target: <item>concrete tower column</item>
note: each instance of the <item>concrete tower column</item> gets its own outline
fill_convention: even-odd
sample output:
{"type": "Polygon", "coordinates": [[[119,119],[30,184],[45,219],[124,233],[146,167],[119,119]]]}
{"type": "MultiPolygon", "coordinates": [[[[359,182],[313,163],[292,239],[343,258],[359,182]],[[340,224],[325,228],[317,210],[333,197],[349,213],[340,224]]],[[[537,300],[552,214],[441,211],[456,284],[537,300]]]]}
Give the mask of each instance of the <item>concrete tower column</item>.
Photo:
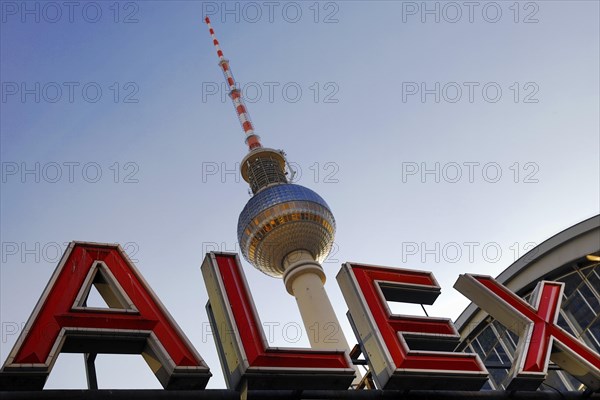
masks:
{"type": "Polygon", "coordinates": [[[325,274],[320,264],[316,262],[310,253],[305,250],[296,250],[286,256],[283,263],[285,270],[283,277],[287,291],[295,297],[311,345],[312,349],[350,351],[348,344],[324,287],[326,279],[325,274]]]}

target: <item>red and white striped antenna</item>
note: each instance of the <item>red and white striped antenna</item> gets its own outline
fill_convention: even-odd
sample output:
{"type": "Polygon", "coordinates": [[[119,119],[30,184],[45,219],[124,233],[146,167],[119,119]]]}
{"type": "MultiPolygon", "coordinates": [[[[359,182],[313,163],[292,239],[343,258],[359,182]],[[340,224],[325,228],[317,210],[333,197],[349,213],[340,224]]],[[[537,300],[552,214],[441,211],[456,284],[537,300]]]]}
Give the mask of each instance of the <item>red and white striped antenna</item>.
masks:
{"type": "Polygon", "coordinates": [[[262,147],[259,136],[255,134],[253,125],[251,121],[246,107],[243,101],[241,91],[237,88],[236,83],[231,71],[228,60],[224,56],[214,32],[214,30],[211,26],[209,17],[208,16],[204,18],[207,25],[219,58],[219,64],[224,74],[225,78],[230,90],[229,94],[231,98],[239,120],[246,137],[246,143],[250,150],[262,147]]]}

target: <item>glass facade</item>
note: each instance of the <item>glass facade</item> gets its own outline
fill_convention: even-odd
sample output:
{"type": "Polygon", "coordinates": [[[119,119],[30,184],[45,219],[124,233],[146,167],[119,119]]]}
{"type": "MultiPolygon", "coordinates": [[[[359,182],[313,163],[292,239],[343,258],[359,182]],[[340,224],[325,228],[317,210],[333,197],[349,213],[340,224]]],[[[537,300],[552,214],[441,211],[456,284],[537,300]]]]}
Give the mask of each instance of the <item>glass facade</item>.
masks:
{"type": "MultiPolygon", "coordinates": [[[[584,342],[591,348],[600,353],[600,264],[584,258],[557,269],[556,275],[543,277],[547,280],[557,281],[566,283],[558,322],[560,326],[584,342]]],[[[505,390],[505,380],[511,367],[517,344],[519,338],[504,326],[489,317],[473,329],[457,350],[468,352],[473,352],[479,355],[490,372],[490,378],[483,390],[505,390]]],[[[548,376],[539,389],[553,391],[584,390],[585,386],[566,372],[561,370],[551,362],[548,371],[548,376]]],[[[519,293],[523,298],[529,301],[533,288],[529,287],[524,293],[519,293]]]]}

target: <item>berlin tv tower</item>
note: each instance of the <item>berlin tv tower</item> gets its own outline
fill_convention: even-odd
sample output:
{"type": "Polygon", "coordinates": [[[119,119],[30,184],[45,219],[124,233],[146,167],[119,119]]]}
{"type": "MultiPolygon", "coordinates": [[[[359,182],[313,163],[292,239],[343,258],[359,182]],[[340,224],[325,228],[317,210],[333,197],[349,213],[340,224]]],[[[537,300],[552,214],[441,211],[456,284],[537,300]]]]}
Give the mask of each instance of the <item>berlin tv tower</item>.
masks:
{"type": "Polygon", "coordinates": [[[228,61],[224,56],[207,16],[206,21],[219,59],[219,63],[230,90],[230,96],[245,134],[249,151],[241,163],[241,173],[244,180],[250,185],[253,195],[240,214],[238,222],[238,240],[245,259],[262,272],[276,278],[283,278],[287,291],[295,296],[312,349],[349,351],[349,347],[324,287],[326,276],[320,263],[327,257],[334,241],[335,219],[326,202],[315,192],[305,187],[288,182],[285,171],[287,162],[283,151],[262,147],[259,136],[255,132],[240,91],[236,86],[228,61]]]}

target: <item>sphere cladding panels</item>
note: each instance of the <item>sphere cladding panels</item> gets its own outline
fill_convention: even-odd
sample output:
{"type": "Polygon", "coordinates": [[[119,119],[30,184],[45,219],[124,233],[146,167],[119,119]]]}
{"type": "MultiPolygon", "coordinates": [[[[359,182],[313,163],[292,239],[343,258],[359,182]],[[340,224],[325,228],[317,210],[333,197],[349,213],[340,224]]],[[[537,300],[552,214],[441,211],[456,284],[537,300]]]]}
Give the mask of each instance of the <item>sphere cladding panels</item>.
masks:
{"type": "Polygon", "coordinates": [[[288,184],[280,184],[263,189],[251,198],[240,215],[238,222],[238,238],[244,257],[257,268],[268,275],[281,278],[283,274],[283,259],[286,255],[295,250],[307,250],[314,256],[317,261],[322,262],[332,248],[335,231],[335,220],[327,204],[317,193],[300,185],[288,184]]]}

